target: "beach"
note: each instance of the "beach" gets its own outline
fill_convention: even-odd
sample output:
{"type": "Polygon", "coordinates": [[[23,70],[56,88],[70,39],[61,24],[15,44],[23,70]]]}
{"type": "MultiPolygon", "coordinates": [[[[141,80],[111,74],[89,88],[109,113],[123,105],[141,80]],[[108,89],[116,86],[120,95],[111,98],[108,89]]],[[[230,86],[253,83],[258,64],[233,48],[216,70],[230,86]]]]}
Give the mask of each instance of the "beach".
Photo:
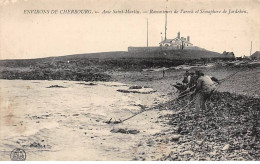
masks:
{"type": "MultiPolygon", "coordinates": [[[[191,127],[195,126],[191,117],[194,105],[187,106],[188,98],[177,102],[175,100],[179,93],[172,85],[181,80],[185,71],[193,71],[197,69],[203,69],[208,74],[222,79],[235,72],[240,68],[230,69],[226,67],[218,68],[210,66],[194,67],[181,66],[177,68],[153,68],[142,71],[115,71],[108,73],[113,79],[109,82],[96,82],[53,80],[1,80],[1,123],[0,136],[1,143],[0,160],[9,160],[11,151],[16,148],[21,148],[26,151],[27,160],[121,160],[251,160],[258,159],[257,154],[253,157],[246,156],[240,159],[239,155],[231,156],[234,152],[222,151],[223,147],[228,144],[228,141],[211,141],[211,150],[198,147],[194,149],[191,145],[199,140],[193,136],[193,130],[180,131],[180,126],[186,127],[185,123],[191,127]],[[113,124],[113,121],[119,121],[129,117],[136,113],[145,110],[146,111],[130,119],[118,124],[113,124]],[[179,115],[179,110],[186,106],[184,114],[179,115]],[[162,76],[162,69],[165,69],[165,77],[162,76]],[[176,117],[181,118],[186,117],[176,122],[176,117]]],[[[234,103],[233,107],[239,110],[256,109],[256,106],[248,107],[248,102],[259,103],[259,89],[259,79],[254,78],[260,73],[258,67],[254,68],[244,68],[233,77],[228,79],[220,85],[216,97],[224,97],[220,100],[225,104],[227,98],[232,97],[229,101],[234,103]],[[242,95],[236,100],[236,95],[242,95]],[[237,101],[242,102],[237,105],[237,101]]],[[[214,109],[219,102],[215,99],[207,104],[214,109]]],[[[241,147],[242,152],[248,151],[241,147]]],[[[207,116],[201,116],[202,120],[207,116]]],[[[226,128],[224,123],[222,128],[226,128]]],[[[258,142],[254,143],[259,146],[258,142]]]]}

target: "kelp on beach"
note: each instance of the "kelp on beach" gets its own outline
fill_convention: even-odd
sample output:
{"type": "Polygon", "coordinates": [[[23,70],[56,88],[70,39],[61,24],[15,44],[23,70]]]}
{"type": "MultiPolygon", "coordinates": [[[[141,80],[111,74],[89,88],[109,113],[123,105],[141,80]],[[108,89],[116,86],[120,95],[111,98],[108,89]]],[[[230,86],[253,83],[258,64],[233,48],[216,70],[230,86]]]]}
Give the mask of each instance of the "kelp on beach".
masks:
{"type": "MultiPolygon", "coordinates": [[[[160,160],[260,160],[260,140],[259,142],[260,130],[259,116],[260,112],[260,102],[259,98],[253,98],[251,97],[233,94],[226,92],[216,92],[212,95],[211,100],[207,104],[207,111],[201,111],[197,119],[194,114],[195,109],[193,105],[187,107],[184,111],[166,115],[160,118],[168,119],[167,124],[172,125],[171,131],[182,136],[178,143],[179,146],[183,144],[189,145],[178,151],[173,151],[169,154],[164,154],[160,160]],[[194,153],[182,153],[186,151],[190,151],[194,153]]],[[[166,109],[175,110],[182,106],[186,105],[188,101],[188,98],[177,101],[173,101],[169,103],[164,104],[160,107],[161,111],[166,109]]]]}

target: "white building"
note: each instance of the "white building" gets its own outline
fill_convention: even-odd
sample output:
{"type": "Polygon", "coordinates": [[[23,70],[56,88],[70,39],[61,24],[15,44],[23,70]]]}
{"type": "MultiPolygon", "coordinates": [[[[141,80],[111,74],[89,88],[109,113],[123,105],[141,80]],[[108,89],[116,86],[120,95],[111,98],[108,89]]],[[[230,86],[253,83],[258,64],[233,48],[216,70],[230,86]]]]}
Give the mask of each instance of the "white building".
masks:
{"type": "Polygon", "coordinates": [[[173,47],[177,49],[185,49],[185,47],[190,47],[194,45],[190,42],[190,38],[188,35],[187,38],[181,37],[180,36],[180,32],[178,32],[177,37],[173,39],[166,39],[159,43],[160,46],[169,46],[173,47]]]}

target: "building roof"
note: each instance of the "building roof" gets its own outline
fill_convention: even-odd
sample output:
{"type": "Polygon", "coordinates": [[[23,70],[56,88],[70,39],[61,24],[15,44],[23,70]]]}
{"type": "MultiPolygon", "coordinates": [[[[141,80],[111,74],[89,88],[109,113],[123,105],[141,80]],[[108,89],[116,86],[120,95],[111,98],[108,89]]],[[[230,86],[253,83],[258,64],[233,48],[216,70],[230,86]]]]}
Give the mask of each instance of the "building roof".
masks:
{"type": "Polygon", "coordinates": [[[172,39],[168,39],[164,40],[158,44],[169,43],[170,43],[174,40],[180,40],[186,43],[192,44],[193,46],[193,44],[189,42],[186,40],[176,37],[177,38],[172,39]]]}
{"type": "Polygon", "coordinates": [[[164,41],[160,42],[160,44],[163,43],[171,43],[172,40],[175,40],[173,39],[165,39],[167,40],[162,40],[164,41]]]}
{"type": "Polygon", "coordinates": [[[177,39],[190,44],[193,44],[188,41],[177,37],[171,40],[177,40],[177,39]]]}

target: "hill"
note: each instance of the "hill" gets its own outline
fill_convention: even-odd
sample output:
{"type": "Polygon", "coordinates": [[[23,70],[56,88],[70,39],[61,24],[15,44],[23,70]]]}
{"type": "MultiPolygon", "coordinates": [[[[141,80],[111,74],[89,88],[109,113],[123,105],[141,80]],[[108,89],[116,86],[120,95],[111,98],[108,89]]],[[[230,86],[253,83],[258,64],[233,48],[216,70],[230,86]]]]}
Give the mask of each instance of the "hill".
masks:
{"type": "Polygon", "coordinates": [[[207,59],[220,58],[227,59],[227,58],[231,59],[235,57],[232,55],[222,54],[204,49],[199,47],[193,46],[195,47],[188,47],[184,49],[175,49],[172,47],[129,47],[128,49],[130,58],[131,57],[151,58],[164,58],[180,60],[207,59]]]}
{"type": "Polygon", "coordinates": [[[36,80],[65,80],[88,81],[106,81],[110,79],[110,77],[107,73],[107,71],[113,71],[117,70],[124,71],[140,71],[143,69],[154,67],[170,67],[185,64],[201,62],[205,63],[210,60],[216,60],[220,59],[225,60],[229,60],[233,58],[214,52],[203,50],[196,50],[187,49],[183,50],[168,50],[148,52],[140,52],[132,53],[123,51],[79,54],[63,56],[32,59],[4,60],[0,61],[0,79],[13,79],[36,80]]]}
{"type": "Polygon", "coordinates": [[[201,59],[205,59],[222,58],[224,59],[229,58],[231,57],[227,56],[226,56],[219,53],[205,50],[201,50],[197,49],[198,50],[190,49],[186,49],[182,50],[168,50],[158,51],[143,53],[135,53],[131,55],[136,57],[140,55],[141,56],[147,58],[153,57],[156,58],[163,58],[181,60],[186,60],[201,59]]]}

